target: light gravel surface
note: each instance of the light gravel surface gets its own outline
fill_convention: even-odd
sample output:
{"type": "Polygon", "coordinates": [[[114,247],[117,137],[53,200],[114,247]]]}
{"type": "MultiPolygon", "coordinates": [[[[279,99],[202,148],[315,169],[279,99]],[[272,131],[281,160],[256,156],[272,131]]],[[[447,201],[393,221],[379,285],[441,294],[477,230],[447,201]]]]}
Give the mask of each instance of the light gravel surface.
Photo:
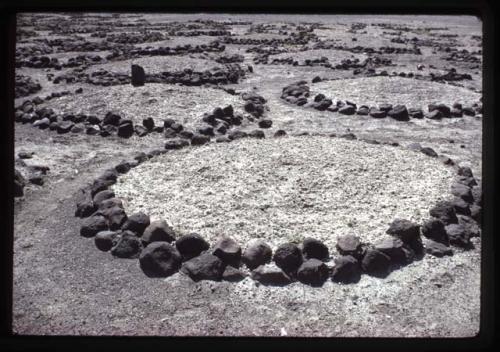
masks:
{"type": "Polygon", "coordinates": [[[130,84],[106,87],[93,87],[86,90],[76,98],[71,95],[52,100],[49,106],[59,113],[76,112],[91,114],[103,117],[109,111],[119,111],[123,118],[131,119],[135,123],[141,124],[144,118],[152,117],[157,125],[162,125],[164,119],[171,118],[187,127],[191,128],[200,124],[203,113],[211,112],[217,107],[225,107],[231,103],[236,111],[241,111],[243,101],[238,95],[231,95],[219,89],[204,87],[192,87],[177,85],[151,83],[140,87],[134,87],[130,84]]]}
{"type": "Polygon", "coordinates": [[[453,171],[438,161],[422,154],[389,146],[376,146],[362,142],[316,136],[306,136],[258,141],[249,139],[226,144],[214,144],[168,153],[139,166],[120,178],[114,189],[117,196],[123,198],[127,214],[142,210],[156,220],[164,219],[181,233],[197,232],[213,243],[222,235],[232,237],[242,245],[252,238],[263,238],[275,247],[289,241],[300,243],[305,237],[313,237],[325,242],[333,250],[338,236],[350,233],[356,234],[364,241],[372,243],[385,234],[389,223],[395,218],[403,218],[418,222],[427,217],[429,208],[437,201],[448,197],[453,171]]]}
{"type": "Polygon", "coordinates": [[[461,103],[465,106],[478,101],[482,94],[473,92],[467,89],[446,84],[431,82],[409,78],[393,77],[364,77],[354,79],[319,82],[311,86],[311,96],[321,93],[337,100],[349,100],[359,105],[377,106],[381,103],[390,103],[394,105],[399,104],[405,105],[409,108],[421,108],[427,111],[427,105],[431,103],[443,103],[450,106],[455,102],[461,103]]]}

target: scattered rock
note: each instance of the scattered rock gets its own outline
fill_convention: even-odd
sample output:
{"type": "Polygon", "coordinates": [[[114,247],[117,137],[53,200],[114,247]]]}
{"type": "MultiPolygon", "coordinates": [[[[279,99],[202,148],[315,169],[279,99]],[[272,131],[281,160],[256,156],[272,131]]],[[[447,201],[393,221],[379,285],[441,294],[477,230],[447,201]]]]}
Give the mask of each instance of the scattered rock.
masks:
{"type": "Polygon", "coordinates": [[[286,131],[282,130],[278,130],[274,133],[274,137],[280,137],[285,136],[287,135],[286,131]]]}
{"type": "Polygon", "coordinates": [[[320,241],[312,238],[306,238],[302,243],[302,250],[303,256],[307,259],[318,259],[324,261],[328,260],[329,256],[329,251],[326,245],[320,241]]]}
{"type": "Polygon", "coordinates": [[[139,257],[140,266],[144,273],[149,277],[167,277],[177,272],[181,264],[181,256],[175,247],[166,242],[161,242],[159,241],[148,244],[142,251],[139,257]]]}
{"type": "Polygon", "coordinates": [[[264,241],[257,239],[249,242],[248,246],[244,251],[242,257],[242,261],[248,268],[253,269],[259,266],[270,262],[272,258],[272,251],[271,247],[267,245],[264,241]]]}
{"type": "Polygon", "coordinates": [[[421,152],[431,157],[438,157],[438,155],[432,148],[428,147],[424,147],[420,149],[421,152]]]}
{"type": "Polygon", "coordinates": [[[170,243],[170,242],[174,241],[176,236],[174,231],[168,224],[165,220],[157,220],[151,222],[144,230],[143,234],[141,238],[143,243],[148,244],[152,242],[166,242],[170,243]]]}
{"type": "Polygon", "coordinates": [[[125,222],[122,227],[122,230],[128,230],[135,233],[136,235],[140,237],[143,233],[146,228],[150,225],[150,220],[149,216],[142,212],[138,212],[129,216],[125,222]]]}
{"type": "Polygon", "coordinates": [[[125,231],[117,235],[117,239],[114,246],[111,249],[111,254],[116,257],[121,258],[139,258],[141,252],[143,248],[141,241],[135,234],[129,231],[125,231]]]}
{"type": "Polygon", "coordinates": [[[357,259],[351,256],[341,256],[334,259],[335,265],[332,271],[331,277],[333,282],[347,283],[354,283],[359,281],[361,276],[361,270],[360,265],[357,259]]]}
{"type": "Polygon", "coordinates": [[[193,281],[207,280],[220,281],[222,277],[225,267],[224,263],[216,256],[208,253],[204,253],[187,261],[183,263],[181,270],[184,274],[188,275],[193,281]]]}
{"type": "Polygon", "coordinates": [[[117,234],[116,232],[110,231],[100,231],[95,235],[94,240],[96,247],[100,250],[106,252],[110,250],[113,246],[113,243],[116,238],[117,234]]]}
{"type": "Polygon", "coordinates": [[[241,248],[233,239],[226,237],[222,237],[224,238],[219,239],[215,245],[212,253],[216,256],[220,258],[224,263],[229,264],[235,264],[239,263],[241,256],[241,248]]]}
{"type": "Polygon", "coordinates": [[[183,260],[188,260],[199,255],[203,252],[209,249],[209,243],[204,240],[199,234],[195,233],[184,235],[177,239],[175,243],[177,249],[182,256],[183,260]]]}
{"type": "Polygon", "coordinates": [[[86,237],[91,237],[95,236],[98,232],[108,230],[108,223],[105,217],[101,215],[94,215],[87,218],[83,221],[80,231],[81,236],[86,237]]]}
{"type": "Polygon", "coordinates": [[[368,249],[365,254],[362,260],[361,264],[363,271],[372,276],[379,277],[384,277],[389,274],[391,262],[390,257],[378,250],[374,249],[368,249]]]}
{"type": "Polygon", "coordinates": [[[320,286],[327,280],[329,273],[327,266],[321,261],[317,259],[313,258],[314,259],[309,259],[302,263],[302,264],[297,271],[297,278],[300,282],[314,286],[320,286]]]}
{"type": "Polygon", "coordinates": [[[299,248],[295,244],[291,243],[286,243],[279,246],[274,254],[273,259],[277,266],[289,275],[294,273],[299,267],[302,263],[302,254],[299,248]]]}
{"type": "Polygon", "coordinates": [[[265,265],[261,265],[255,269],[251,273],[251,277],[255,280],[259,282],[264,285],[275,286],[284,286],[292,282],[291,281],[290,277],[281,270],[278,266],[271,264],[267,264],[265,265]]]}

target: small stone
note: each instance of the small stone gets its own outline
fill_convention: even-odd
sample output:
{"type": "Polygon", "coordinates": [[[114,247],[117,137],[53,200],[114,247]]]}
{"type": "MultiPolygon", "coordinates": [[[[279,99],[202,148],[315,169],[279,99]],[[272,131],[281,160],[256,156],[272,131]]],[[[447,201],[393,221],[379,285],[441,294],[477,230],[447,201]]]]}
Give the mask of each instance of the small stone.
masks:
{"type": "Polygon", "coordinates": [[[421,152],[431,157],[438,157],[438,155],[432,148],[428,147],[424,147],[420,149],[421,152]]]}

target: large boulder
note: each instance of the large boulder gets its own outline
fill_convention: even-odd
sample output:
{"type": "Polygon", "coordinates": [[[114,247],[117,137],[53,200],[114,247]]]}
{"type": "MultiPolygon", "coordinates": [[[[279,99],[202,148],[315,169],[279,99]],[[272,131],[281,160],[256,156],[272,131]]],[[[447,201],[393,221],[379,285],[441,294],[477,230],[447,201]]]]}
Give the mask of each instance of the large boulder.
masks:
{"type": "Polygon", "coordinates": [[[291,243],[286,243],[279,246],[276,250],[274,254],[273,259],[277,266],[289,275],[294,274],[301,264],[303,260],[301,251],[295,244],[291,243]]]}
{"type": "Polygon", "coordinates": [[[340,256],[334,259],[335,265],[332,271],[331,277],[332,281],[344,283],[354,283],[359,281],[361,276],[361,270],[360,265],[357,259],[351,256],[340,256]]]}
{"type": "Polygon", "coordinates": [[[241,256],[241,247],[232,239],[228,237],[224,237],[219,239],[215,245],[212,253],[216,256],[220,258],[224,263],[229,264],[237,265],[239,263],[241,256]]]}
{"type": "Polygon", "coordinates": [[[253,269],[257,268],[258,266],[263,265],[270,262],[272,258],[272,248],[263,241],[258,239],[255,239],[250,241],[248,245],[244,251],[242,255],[242,261],[248,268],[253,269]]]}
{"type": "Polygon", "coordinates": [[[417,239],[420,235],[420,225],[417,224],[405,219],[395,219],[390,225],[389,229],[385,232],[390,235],[391,235],[400,239],[405,243],[409,243],[417,239]]]}
{"type": "Polygon", "coordinates": [[[251,272],[251,277],[255,280],[259,282],[264,285],[275,286],[283,286],[291,283],[291,278],[285,273],[277,266],[273,264],[267,264],[265,265],[261,265],[259,266],[251,272]]]}
{"type": "Polygon", "coordinates": [[[312,238],[306,238],[302,243],[302,251],[303,255],[306,259],[310,259],[315,258],[323,261],[328,260],[329,256],[329,251],[326,245],[320,241],[312,238]]]}
{"type": "Polygon", "coordinates": [[[210,246],[208,242],[203,239],[199,234],[195,233],[184,235],[177,239],[175,243],[177,249],[181,255],[184,260],[188,260],[199,255],[203,252],[209,249],[210,246]]]}
{"type": "Polygon", "coordinates": [[[409,115],[406,106],[402,105],[397,105],[387,112],[388,116],[389,116],[394,119],[400,121],[408,121],[409,119],[409,115]]]}
{"type": "Polygon", "coordinates": [[[174,231],[165,220],[157,220],[151,222],[144,230],[143,234],[141,238],[143,243],[147,244],[158,241],[165,242],[169,243],[175,240],[176,235],[174,231]]]}
{"type": "Polygon", "coordinates": [[[429,214],[433,217],[439,219],[446,225],[454,223],[459,223],[456,214],[455,209],[452,203],[448,201],[439,201],[430,209],[429,214]]]}
{"type": "Polygon", "coordinates": [[[313,286],[320,286],[327,280],[329,273],[328,267],[320,260],[313,258],[314,259],[309,259],[302,263],[297,272],[297,279],[301,282],[313,286]]]}
{"type": "Polygon", "coordinates": [[[81,236],[86,237],[92,237],[96,235],[100,231],[108,230],[108,223],[105,217],[101,215],[94,215],[87,218],[83,222],[80,231],[81,236]]]}
{"type": "Polygon", "coordinates": [[[135,233],[138,236],[142,236],[142,235],[144,231],[150,224],[150,217],[142,212],[138,212],[129,216],[125,222],[122,226],[122,230],[128,230],[135,233]]]}
{"type": "Polygon", "coordinates": [[[106,231],[108,230],[104,231],[101,231],[96,234],[94,238],[94,241],[97,248],[102,251],[106,252],[110,250],[113,246],[115,240],[117,236],[117,232],[111,231],[106,231]]]}
{"type": "Polygon", "coordinates": [[[177,272],[181,264],[181,256],[175,247],[166,242],[154,242],[147,245],[142,251],[139,258],[140,267],[147,276],[152,277],[167,277],[177,272]]]}
{"type": "Polygon", "coordinates": [[[145,85],[145,73],[144,69],[140,66],[136,64],[132,64],[131,67],[131,82],[134,87],[141,86],[145,85]]]}
{"type": "Polygon", "coordinates": [[[436,242],[439,242],[447,244],[449,241],[445,228],[445,224],[440,220],[435,218],[425,221],[422,226],[421,231],[423,236],[436,242]]]}
{"type": "Polygon", "coordinates": [[[391,263],[390,257],[382,252],[376,249],[368,248],[362,260],[361,265],[363,271],[372,276],[379,277],[384,277],[388,275],[390,271],[391,263]]]}
{"type": "Polygon", "coordinates": [[[223,261],[215,255],[208,253],[204,253],[187,261],[183,263],[181,271],[195,281],[206,280],[220,281],[225,268],[223,261]]]}
{"type": "Polygon", "coordinates": [[[138,258],[143,248],[141,241],[135,234],[129,231],[124,231],[118,234],[114,245],[111,249],[111,254],[116,257],[121,258],[138,258]]]}
{"type": "Polygon", "coordinates": [[[362,250],[361,242],[357,236],[352,235],[348,234],[349,235],[340,236],[337,241],[336,248],[340,254],[345,256],[348,255],[358,258],[360,257],[362,250]]]}

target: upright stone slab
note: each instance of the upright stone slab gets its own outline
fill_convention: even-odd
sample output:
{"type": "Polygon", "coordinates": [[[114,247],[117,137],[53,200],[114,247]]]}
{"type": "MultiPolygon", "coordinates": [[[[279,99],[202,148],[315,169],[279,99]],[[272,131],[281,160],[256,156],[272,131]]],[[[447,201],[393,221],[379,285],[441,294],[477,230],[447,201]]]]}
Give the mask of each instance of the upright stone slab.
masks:
{"type": "Polygon", "coordinates": [[[131,72],[132,80],[131,82],[134,87],[139,86],[143,86],[145,83],[145,73],[144,69],[140,66],[135,64],[132,64],[131,68],[131,72]]]}

